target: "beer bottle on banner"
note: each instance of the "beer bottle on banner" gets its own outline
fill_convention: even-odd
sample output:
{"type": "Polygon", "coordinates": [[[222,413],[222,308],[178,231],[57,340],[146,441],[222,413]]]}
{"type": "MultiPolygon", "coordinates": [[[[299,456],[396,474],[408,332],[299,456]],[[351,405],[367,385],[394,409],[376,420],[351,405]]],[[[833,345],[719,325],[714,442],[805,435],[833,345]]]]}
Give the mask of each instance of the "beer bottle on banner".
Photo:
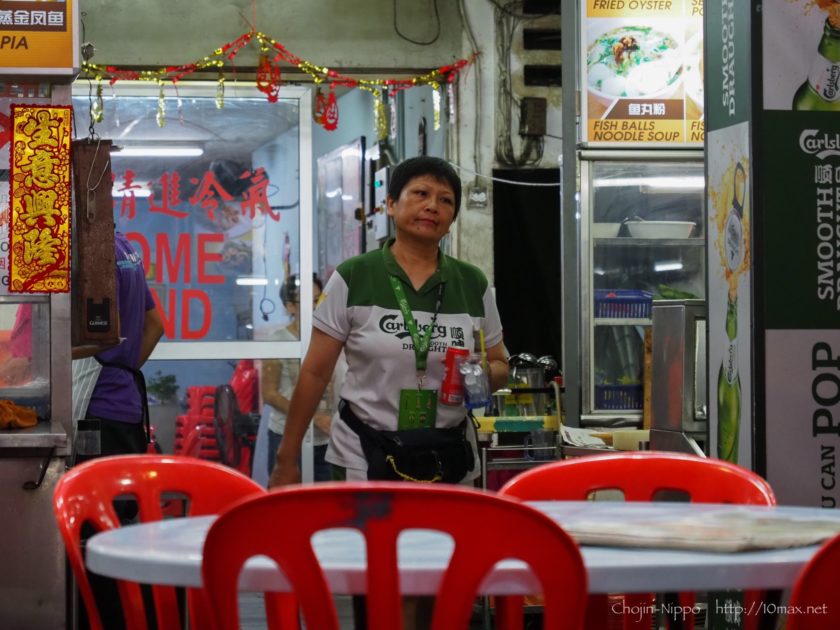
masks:
{"type": "Polygon", "coordinates": [[[840,111],[840,30],[832,26],[828,18],[826,20],[823,34],[818,47],[818,51],[812,62],[807,80],[799,87],[793,99],[792,106],[793,110],[830,111],[840,111]]]}
{"type": "Polygon", "coordinates": [[[737,464],[738,458],[738,449],[741,408],[741,385],[738,370],[737,331],[737,298],[728,297],[725,328],[728,342],[723,358],[718,377],[718,458],[737,464]]]}

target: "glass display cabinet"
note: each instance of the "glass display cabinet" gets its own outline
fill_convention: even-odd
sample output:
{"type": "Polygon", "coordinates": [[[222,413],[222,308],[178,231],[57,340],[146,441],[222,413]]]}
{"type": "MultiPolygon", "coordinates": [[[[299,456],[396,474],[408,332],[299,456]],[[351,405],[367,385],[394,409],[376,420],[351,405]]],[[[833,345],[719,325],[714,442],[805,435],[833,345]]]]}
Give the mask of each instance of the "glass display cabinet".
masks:
{"type": "Polygon", "coordinates": [[[644,385],[645,331],[650,327],[652,302],[656,299],[705,299],[705,269],[704,180],[702,152],[650,153],[624,151],[617,155],[582,156],[581,165],[581,421],[582,425],[603,423],[610,418],[626,418],[629,424],[642,419],[644,385]]]}

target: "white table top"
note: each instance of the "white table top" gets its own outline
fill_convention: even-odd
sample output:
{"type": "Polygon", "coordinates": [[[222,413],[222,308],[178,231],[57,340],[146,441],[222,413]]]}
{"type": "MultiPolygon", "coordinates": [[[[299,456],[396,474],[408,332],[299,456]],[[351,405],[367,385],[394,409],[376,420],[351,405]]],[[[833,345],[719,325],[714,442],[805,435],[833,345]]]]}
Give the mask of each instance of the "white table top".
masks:
{"type": "MultiPolygon", "coordinates": [[[[714,589],[783,589],[791,586],[801,568],[818,549],[817,544],[803,547],[731,553],[603,546],[582,546],[591,593],[630,592],[699,591],[714,589]]],[[[169,520],[123,527],[96,535],[87,544],[87,567],[98,574],[145,583],[201,587],[201,557],[204,538],[214,516],[169,520]]],[[[626,520],[631,528],[633,520],[644,521],[664,515],[701,518],[704,511],[727,509],[793,519],[836,523],[840,530],[840,510],[823,510],[818,508],[729,506],[675,503],[557,502],[531,503],[559,523],[569,527],[581,522],[626,520]]],[[[444,534],[414,529],[400,537],[399,552],[402,591],[407,594],[434,594],[452,551],[452,541],[444,534]]],[[[361,533],[350,530],[329,530],[315,535],[314,547],[331,587],[335,593],[364,593],[365,561],[361,533]]],[[[523,562],[509,560],[498,564],[481,589],[487,594],[524,594],[535,592],[536,582],[523,562]]],[[[272,562],[263,556],[249,559],[240,578],[240,590],[288,590],[288,583],[272,562]]],[[[517,535],[513,532],[499,532],[499,536],[517,535]]]]}

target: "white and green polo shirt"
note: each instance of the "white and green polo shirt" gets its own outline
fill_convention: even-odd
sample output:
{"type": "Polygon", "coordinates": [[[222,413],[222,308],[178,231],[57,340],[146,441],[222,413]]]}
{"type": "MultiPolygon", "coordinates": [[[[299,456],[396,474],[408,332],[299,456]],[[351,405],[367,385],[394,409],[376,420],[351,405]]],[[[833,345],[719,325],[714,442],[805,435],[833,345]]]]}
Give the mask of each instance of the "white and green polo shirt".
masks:
{"type": "MultiPolygon", "coordinates": [[[[431,336],[424,388],[439,389],[442,382],[446,349],[451,346],[473,349],[480,328],[484,330],[486,347],[492,347],[502,341],[502,328],[497,308],[486,277],[477,267],[440,253],[438,269],[419,290],[415,290],[389,249],[394,240],[389,240],[383,248],[350,259],[340,264],[327,283],[320,303],[314,313],[314,327],[343,342],[348,368],[341,394],[360,419],[379,430],[397,430],[400,389],[417,388],[414,346],[390,284],[389,275],[396,275],[402,282],[406,296],[421,335],[431,323],[441,282],[445,283],[440,310],[431,336]]],[[[326,459],[331,463],[352,469],[366,470],[367,466],[357,435],[337,417],[332,426],[326,459]]],[[[437,426],[443,428],[458,425],[467,414],[464,406],[449,406],[438,403],[437,426]]]]}

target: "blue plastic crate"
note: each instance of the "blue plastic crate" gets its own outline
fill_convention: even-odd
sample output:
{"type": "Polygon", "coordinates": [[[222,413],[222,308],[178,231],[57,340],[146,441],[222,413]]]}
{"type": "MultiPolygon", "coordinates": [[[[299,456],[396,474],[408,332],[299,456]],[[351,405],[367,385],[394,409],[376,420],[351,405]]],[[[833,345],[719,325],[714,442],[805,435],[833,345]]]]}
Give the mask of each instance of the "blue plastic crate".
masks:
{"type": "Polygon", "coordinates": [[[596,289],[594,303],[594,317],[599,318],[650,318],[653,294],[647,291],[637,290],[622,290],[596,289]]]}
{"type": "Polygon", "coordinates": [[[643,388],[641,384],[636,384],[632,385],[595,385],[595,409],[601,409],[614,410],[643,409],[643,388]]]}

